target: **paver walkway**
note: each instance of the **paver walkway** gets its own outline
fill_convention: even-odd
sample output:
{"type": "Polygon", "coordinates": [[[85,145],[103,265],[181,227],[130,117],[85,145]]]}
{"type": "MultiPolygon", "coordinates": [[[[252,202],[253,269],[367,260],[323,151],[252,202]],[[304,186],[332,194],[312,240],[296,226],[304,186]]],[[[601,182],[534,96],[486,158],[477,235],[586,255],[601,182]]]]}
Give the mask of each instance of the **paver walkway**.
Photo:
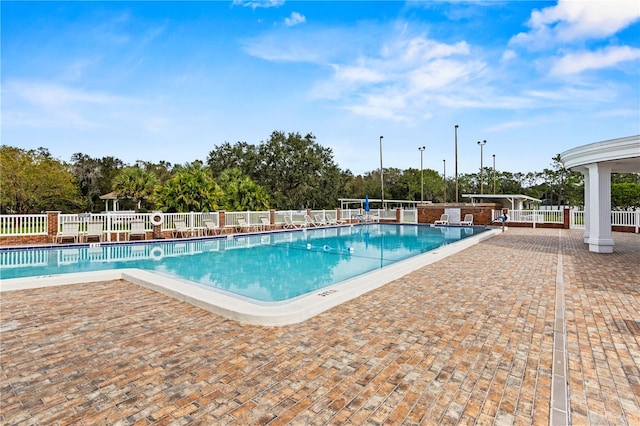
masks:
{"type": "Polygon", "coordinates": [[[566,347],[571,423],[576,424],[640,425],[640,235],[615,233],[615,254],[607,255],[588,253],[580,231],[511,228],[507,232],[413,273],[300,324],[274,328],[242,325],[129,283],[116,281],[2,293],[0,332],[0,424],[14,424],[168,424],[371,425],[394,424],[549,424],[550,413],[556,284],[559,277],[564,287],[566,347]]]}

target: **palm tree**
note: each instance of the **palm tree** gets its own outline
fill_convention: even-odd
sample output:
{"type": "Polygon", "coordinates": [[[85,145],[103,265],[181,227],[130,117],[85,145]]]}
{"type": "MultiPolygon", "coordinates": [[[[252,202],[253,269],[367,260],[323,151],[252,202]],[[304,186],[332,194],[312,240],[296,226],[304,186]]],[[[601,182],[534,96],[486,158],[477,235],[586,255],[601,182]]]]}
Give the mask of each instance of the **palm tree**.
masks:
{"type": "Polygon", "coordinates": [[[202,166],[199,162],[182,167],[170,178],[158,192],[156,201],[157,207],[164,211],[171,212],[183,212],[196,211],[201,212],[218,210],[223,196],[223,192],[214,180],[207,168],[202,166]]]}
{"type": "Polygon", "coordinates": [[[158,184],[158,180],[155,174],[136,166],[122,169],[114,180],[113,188],[117,196],[131,199],[135,201],[137,210],[141,209],[143,201],[152,197],[157,189],[158,184]]]}

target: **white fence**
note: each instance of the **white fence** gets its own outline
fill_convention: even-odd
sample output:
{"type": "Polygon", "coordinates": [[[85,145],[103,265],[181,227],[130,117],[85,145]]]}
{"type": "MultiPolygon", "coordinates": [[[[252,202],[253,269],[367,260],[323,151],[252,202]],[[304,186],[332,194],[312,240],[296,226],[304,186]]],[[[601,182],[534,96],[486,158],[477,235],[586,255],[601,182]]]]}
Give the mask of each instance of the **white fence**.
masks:
{"type": "Polygon", "coordinates": [[[48,216],[45,214],[36,214],[32,215],[0,215],[0,236],[24,236],[47,235],[48,229],[48,216]]]}
{"type": "MultiPolygon", "coordinates": [[[[532,223],[534,227],[538,224],[546,223],[551,224],[564,224],[564,211],[560,210],[509,210],[509,221],[520,223],[532,223]]],[[[634,227],[636,233],[640,233],[640,210],[635,211],[611,211],[611,226],[634,227]]],[[[585,212],[577,210],[570,210],[570,221],[569,225],[570,229],[583,229],[585,225],[585,212]]],[[[501,214],[501,210],[494,210],[492,213],[493,220],[497,220],[501,214]]]]}
{"type": "MultiPolygon", "coordinates": [[[[611,211],[611,226],[635,227],[635,233],[640,233],[640,209],[635,211],[611,211]]],[[[581,211],[571,210],[570,221],[570,229],[583,229],[585,226],[585,212],[581,211]]]]}

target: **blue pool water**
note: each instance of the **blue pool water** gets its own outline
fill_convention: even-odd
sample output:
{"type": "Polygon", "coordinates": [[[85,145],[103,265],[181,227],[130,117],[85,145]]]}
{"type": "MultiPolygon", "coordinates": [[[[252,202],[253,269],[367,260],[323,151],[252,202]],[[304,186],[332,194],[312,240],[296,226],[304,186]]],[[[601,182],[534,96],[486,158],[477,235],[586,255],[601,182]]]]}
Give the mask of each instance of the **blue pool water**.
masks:
{"type": "Polygon", "coordinates": [[[430,227],[421,225],[368,224],[351,226],[222,238],[130,244],[105,244],[93,246],[0,251],[0,278],[4,279],[125,268],[137,268],[192,281],[198,284],[263,302],[274,302],[287,300],[389,265],[484,231],[477,227],[430,227]]]}

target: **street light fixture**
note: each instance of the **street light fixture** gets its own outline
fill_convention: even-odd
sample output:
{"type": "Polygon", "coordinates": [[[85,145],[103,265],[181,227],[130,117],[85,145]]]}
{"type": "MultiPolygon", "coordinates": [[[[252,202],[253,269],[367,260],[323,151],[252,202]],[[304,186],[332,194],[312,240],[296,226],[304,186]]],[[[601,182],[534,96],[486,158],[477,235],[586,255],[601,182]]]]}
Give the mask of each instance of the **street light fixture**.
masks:
{"type": "Polygon", "coordinates": [[[458,200],[458,152],[457,137],[457,133],[459,125],[456,124],[454,127],[455,139],[455,201],[457,204],[458,200]]]}
{"type": "Polygon", "coordinates": [[[423,153],[426,148],[427,147],[423,146],[418,148],[420,152],[420,157],[421,161],[420,161],[421,181],[421,203],[424,203],[424,189],[423,168],[423,153]]]}
{"type": "Polygon", "coordinates": [[[380,154],[380,165],[381,185],[381,205],[384,210],[384,189],[383,170],[382,149],[382,142],[383,136],[379,136],[380,154]]]}
{"type": "Polygon", "coordinates": [[[485,140],[481,141],[483,142],[479,141],[476,143],[480,146],[481,152],[481,157],[480,174],[481,194],[483,194],[483,146],[488,142],[485,140]]]}
{"type": "Polygon", "coordinates": [[[444,192],[443,199],[444,203],[446,203],[446,163],[446,159],[443,159],[443,187],[444,189],[443,194],[444,192]]]}

